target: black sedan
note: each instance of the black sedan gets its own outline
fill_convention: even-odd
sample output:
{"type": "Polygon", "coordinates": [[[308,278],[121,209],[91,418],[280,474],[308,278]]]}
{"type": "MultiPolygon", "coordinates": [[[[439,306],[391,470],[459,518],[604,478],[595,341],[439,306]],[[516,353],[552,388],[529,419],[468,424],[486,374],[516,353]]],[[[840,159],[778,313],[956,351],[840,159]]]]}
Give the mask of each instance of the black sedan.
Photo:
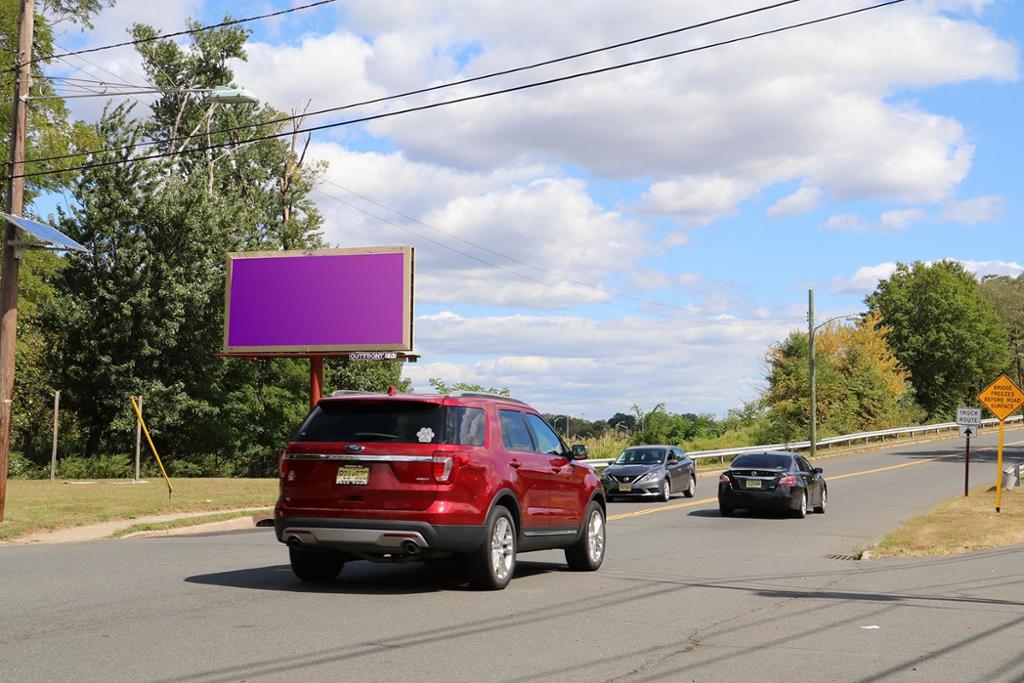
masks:
{"type": "Polygon", "coordinates": [[[787,511],[800,518],[805,517],[809,506],[817,513],[825,513],[827,504],[827,486],[820,467],[812,467],[808,460],[797,453],[785,452],[766,452],[739,455],[733,462],[730,467],[721,474],[719,482],[718,499],[720,511],[723,516],[730,516],[735,509],[787,511]]]}
{"type": "Polygon", "coordinates": [[[694,462],[679,448],[668,445],[651,445],[628,448],[602,472],[602,483],[608,500],[615,496],[652,495],[666,502],[674,492],[682,491],[687,498],[695,495],[696,479],[694,462]]]}

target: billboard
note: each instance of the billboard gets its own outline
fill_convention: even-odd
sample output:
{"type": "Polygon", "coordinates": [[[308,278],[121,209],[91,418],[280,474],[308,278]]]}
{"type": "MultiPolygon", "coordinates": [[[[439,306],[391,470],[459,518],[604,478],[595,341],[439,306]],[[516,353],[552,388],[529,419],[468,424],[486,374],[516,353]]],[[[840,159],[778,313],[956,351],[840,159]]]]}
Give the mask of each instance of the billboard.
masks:
{"type": "Polygon", "coordinates": [[[413,301],[413,248],[408,246],[319,250],[311,252],[243,252],[228,254],[226,273],[224,353],[229,355],[351,352],[356,351],[412,351],[413,301]]]}

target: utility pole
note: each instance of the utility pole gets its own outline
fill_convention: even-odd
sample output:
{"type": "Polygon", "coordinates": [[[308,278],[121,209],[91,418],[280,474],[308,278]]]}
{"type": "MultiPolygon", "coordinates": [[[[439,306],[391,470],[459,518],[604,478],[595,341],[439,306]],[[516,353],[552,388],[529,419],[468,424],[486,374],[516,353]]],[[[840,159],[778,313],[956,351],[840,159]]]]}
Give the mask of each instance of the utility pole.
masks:
{"type": "MultiPolygon", "coordinates": [[[[11,428],[11,420],[14,379],[17,317],[17,293],[20,256],[19,249],[12,244],[18,237],[16,227],[7,221],[4,230],[0,283],[0,522],[4,521],[11,428]]],[[[13,93],[9,167],[11,178],[8,186],[6,210],[8,214],[20,216],[23,210],[25,179],[18,176],[24,173],[27,108],[26,99],[29,93],[33,35],[34,0],[20,0],[18,49],[15,57],[16,79],[13,93]]]]}
{"type": "Polygon", "coordinates": [[[810,443],[809,454],[811,459],[815,458],[817,445],[816,434],[816,378],[815,345],[814,304],[814,289],[808,289],[808,296],[809,363],[810,407],[810,432],[809,439],[810,443]]]}

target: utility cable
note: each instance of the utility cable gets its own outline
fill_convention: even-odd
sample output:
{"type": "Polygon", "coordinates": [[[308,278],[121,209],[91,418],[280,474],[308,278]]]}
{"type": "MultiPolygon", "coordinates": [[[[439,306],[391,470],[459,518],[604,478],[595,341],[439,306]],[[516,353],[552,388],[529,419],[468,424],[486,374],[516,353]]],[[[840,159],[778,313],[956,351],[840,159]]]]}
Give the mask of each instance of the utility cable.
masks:
{"type": "MultiPolygon", "coordinates": [[[[248,143],[281,138],[304,133],[309,133],[394,117],[404,114],[434,109],[455,104],[478,100],[623,69],[707,50],[839,19],[901,3],[907,0],[890,0],[882,3],[746,35],[673,52],[515,86],[468,96],[325,124],[259,136],[244,141],[248,143]]],[[[180,155],[189,152],[199,152],[231,146],[238,143],[230,141],[183,150],[166,152],[116,160],[98,162],[50,170],[4,176],[5,179],[30,177],[103,167],[180,155]]]]}
{"type": "MultiPolygon", "coordinates": [[[[661,38],[767,11],[805,0],[786,0],[776,3],[738,13],[613,44],[543,61],[413,90],[308,112],[298,115],[276,117],[263,122],[211,130],[210,135],[231,132],[292,121],[311,116],[318,116],[408,97],[531,70],[661,38]]],[[[25,159],[25,163],[51,161],[108,151],[137,148],[161,144],[168,144],[205,136],[205,132],[191,135],[148,141],[125,147],[85,151],[75,154],[25,159]]]]}

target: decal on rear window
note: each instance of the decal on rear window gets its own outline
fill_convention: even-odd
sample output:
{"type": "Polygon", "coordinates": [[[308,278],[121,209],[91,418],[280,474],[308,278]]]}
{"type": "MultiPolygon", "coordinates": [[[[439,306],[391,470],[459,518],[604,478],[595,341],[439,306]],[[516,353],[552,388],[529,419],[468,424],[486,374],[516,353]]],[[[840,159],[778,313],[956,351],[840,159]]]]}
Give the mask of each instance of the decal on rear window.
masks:
{"type": "Polygon", "coordinates": [[[430,443],[433,439],[435,435],[432,429],[428,427],[425,427],[420,429],[417,433],[417,437],[420,443],[430,443]]]}

